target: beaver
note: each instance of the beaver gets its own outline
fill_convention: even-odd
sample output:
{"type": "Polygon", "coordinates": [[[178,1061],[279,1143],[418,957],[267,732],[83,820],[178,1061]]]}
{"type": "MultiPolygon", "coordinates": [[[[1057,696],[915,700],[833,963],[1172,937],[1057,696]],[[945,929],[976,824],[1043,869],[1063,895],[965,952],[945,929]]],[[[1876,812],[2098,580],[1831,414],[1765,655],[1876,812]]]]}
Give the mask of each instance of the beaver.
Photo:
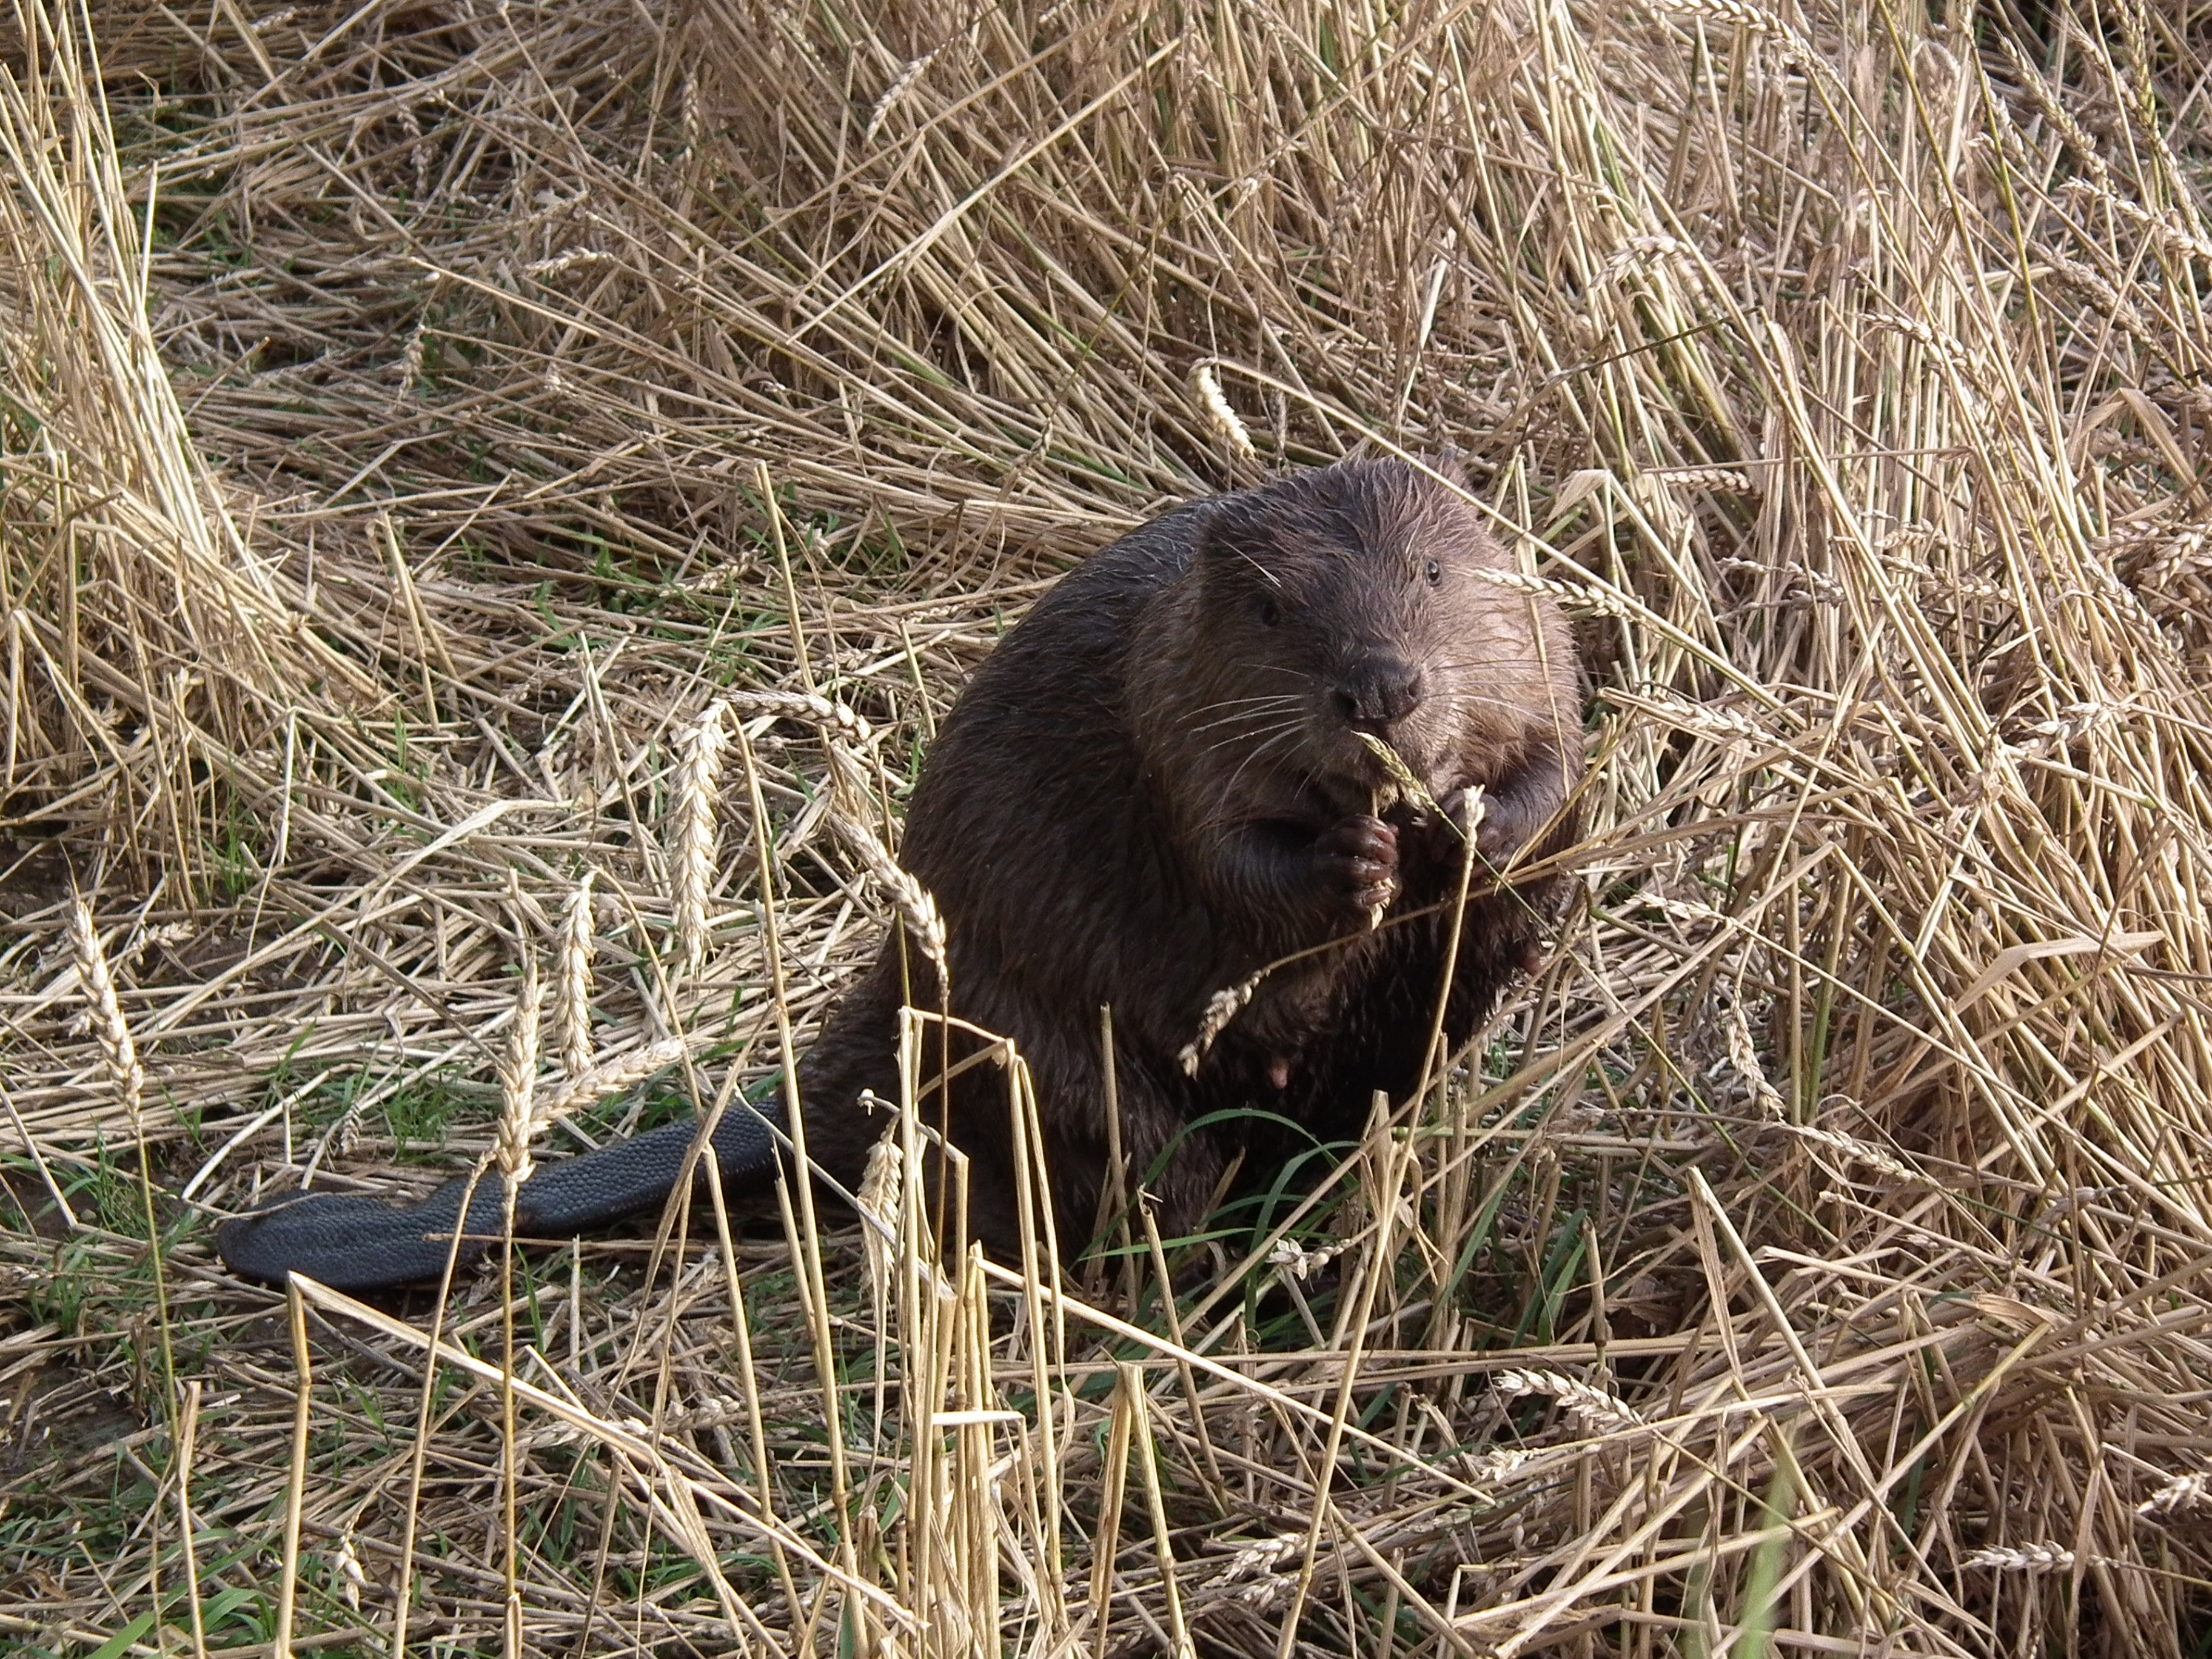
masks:
{"type": "MultiPolygon", "coordinates": [[[[1031,1068],[1059,1239],[1072,1248],[1091,1236],[1115,1136],[1170,1235],[1196,1229],[1239,1155],[1284,1151],[1280,1124],[1323,1139],[1358,1132],[1376,1091],[1400,1100],[1420,1085],[1441,1000],[1443,1038],[1464,1042],[1531,957],[1561,884],[1553,860],[1574,837],[1581,756],[1577,671],[1568,629],[1547,597],[1496,579],[1516,569],[1444,467],[1354,459],[1172,509],[1091,557],[1049,591],[982,664],[943,724],[912,797],[900,860],[934,896],[945,923],[951,1013],[1012,1040],[1031,1068]],[[1250,996],[1207,1046],[1197,1039],[1218,994],[1242,987],[1250,996]],[[1099,1010],[1110,1009],[1118,1126],[1111,1126],[1099,1010]],[[1471,820],[1474,884],[1458,912],[1471,820]]],[[[810,1158],[851,1190],[884,1122],[872,1105],[898,1097],[897,1011],[941,1000],[932,969],[892,936],[797,1066],[810,1158]]],[[[359,1197],[301,1198],[225,1224],[216,1244],[234,1269],[270,1280],[295,1267],[343,1286],[399,1283],[441,1272],[462,1201],[459,1182],[410,1211],[359,1197]]],[[[994,1066],[958,1067],[977,1039],[932,1043],[954,1080],[924,1073],[926,1112],[969,1160],[968,1224],[995,1255],[1018,1260],[1015,1150],[1005,1079],[994,1066]]],[[[543,1168],[517,1192],[516,1231],[555,1237],[665,1200],[696,1134],[684,1123],[543,1168]]],[[[779,1172],[775,1140],[757,1115],[730,1110],[712,1143],[729,1191],[766,1186],[779,1172]]],[[[495,1175],[480,1182],[465,1232],[497,1234],[501,1199],[495,1175]]]]}

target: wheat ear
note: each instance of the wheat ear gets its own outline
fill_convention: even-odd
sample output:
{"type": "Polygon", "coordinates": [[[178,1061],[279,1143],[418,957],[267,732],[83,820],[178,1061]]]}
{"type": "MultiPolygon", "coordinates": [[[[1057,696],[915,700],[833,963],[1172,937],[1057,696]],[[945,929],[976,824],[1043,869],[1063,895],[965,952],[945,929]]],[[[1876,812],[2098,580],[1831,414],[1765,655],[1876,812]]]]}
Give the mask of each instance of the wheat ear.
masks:
{"type": "Polygon", "coordinates": [[[587,872],[570,895],[564,909],[555,989],[555,1024],[563,1075],[571,1081],[582,1076],[589,1069],[592,1051],[590,1016],[594,941],[591,895],[595,872],[587,872]]]}
{"type": "Polygon", "coordinates": [[[717,829],[717,785],[722,751],[727,741],[725,720],[728,704],[720,701],[711,704],[679,740],[680,757],[674,806],[672,898],[680,954],[686,972],[696,974],[705,955],[707,899],[712,881],[717,829]]]}

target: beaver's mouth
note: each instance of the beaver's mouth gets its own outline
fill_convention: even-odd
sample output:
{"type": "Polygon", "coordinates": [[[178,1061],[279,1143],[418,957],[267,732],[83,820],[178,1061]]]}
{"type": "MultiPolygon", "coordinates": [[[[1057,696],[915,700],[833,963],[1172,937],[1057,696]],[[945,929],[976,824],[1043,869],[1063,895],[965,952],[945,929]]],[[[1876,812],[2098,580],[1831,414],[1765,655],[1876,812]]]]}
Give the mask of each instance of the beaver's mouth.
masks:
{"type": "Polygon", "coordinates": [[[1432,757],[1407,743],[1403,732],[1387,738],[1346,728],[1332,745],[1331,765],[1323,783],[1344,808],[1381,814],[1401,803],[1416,805],[1439,798],[1437,779],[1432,775],[1432,757]]]}

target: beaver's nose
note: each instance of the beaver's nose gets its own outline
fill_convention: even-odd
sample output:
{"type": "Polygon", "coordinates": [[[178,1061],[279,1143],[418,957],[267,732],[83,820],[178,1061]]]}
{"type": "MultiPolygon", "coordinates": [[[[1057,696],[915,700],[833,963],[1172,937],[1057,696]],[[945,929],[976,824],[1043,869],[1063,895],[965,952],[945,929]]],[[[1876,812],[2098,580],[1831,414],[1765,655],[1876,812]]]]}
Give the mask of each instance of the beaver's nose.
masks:
{"type": "Polygon", "coordinates": [[[1419,706],[1425,696],[1425,678],[1420,668],[1397,656],[1376,653],[1355,662],[1339,679],[1333,690],[1337,712],[1352,729],[1381,735],[1411,715],[1419,706]]]}

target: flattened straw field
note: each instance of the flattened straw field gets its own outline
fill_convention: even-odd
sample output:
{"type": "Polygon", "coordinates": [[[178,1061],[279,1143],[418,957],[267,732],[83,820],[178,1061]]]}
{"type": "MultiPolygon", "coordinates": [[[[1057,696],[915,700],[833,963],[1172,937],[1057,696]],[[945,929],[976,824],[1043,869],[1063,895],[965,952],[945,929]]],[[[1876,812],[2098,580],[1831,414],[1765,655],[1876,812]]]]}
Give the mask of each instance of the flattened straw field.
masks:
{"type": "Polygon", "coordinates": [[[1604,1656],[2202,1655],[2212,1641],[2212,222],[2211,18],[2199,0],[1897,8],[1882,0],[935,5],[821,0],[10,1],[0,56],[0,1646],[21,1654],[1604,1656]],[[271,1296],[222,1272],[210,1223],[292,1188],[416,1192],[484,1157],[552,1158],[774,1079],[895,916],[923,916],[888,866],[917,759],[964,677],[1048,580],[1164,504],[1337,457],[1449,447],[1577,629],[1589,672],[1587,831],[1553,949],[1437,1094],[1375,1124],[1311,1203],[1197,1243],[1144,1236],[1061,1274],[926,1259],[914,1193],[876,1194],[900,1249],[799,1206],[520,1251],[434,1297],[271,1296]]]}

